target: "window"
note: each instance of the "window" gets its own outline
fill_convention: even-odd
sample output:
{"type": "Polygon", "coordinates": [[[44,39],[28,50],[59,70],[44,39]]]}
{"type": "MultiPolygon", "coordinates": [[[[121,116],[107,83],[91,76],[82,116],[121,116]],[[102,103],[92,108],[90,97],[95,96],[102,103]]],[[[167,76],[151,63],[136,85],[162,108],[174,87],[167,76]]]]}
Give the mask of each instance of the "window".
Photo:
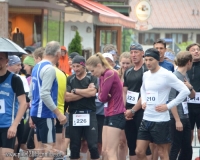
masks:
{"type": "Polygon", "coordinates": [[[179,44],[183,42],[187,42],[188,40],[188,34],[176,33],[166,33],[165,36],[166,39],[171,39],[174,41],[172,42],[178,43],[179,43],[179,44]]]}
{"type": "Polygon", "coordinates": [[[200,34],[197,34],[196,41],[196,42],[200,44],[200,34]]]}
{"type": "Polygon", "coordinates": [[[140,44],[149,45],[153,45],[153,44],[156,40],[160,38],[160,34],[158,33],[139,33],[139,42],[140,44]]]}

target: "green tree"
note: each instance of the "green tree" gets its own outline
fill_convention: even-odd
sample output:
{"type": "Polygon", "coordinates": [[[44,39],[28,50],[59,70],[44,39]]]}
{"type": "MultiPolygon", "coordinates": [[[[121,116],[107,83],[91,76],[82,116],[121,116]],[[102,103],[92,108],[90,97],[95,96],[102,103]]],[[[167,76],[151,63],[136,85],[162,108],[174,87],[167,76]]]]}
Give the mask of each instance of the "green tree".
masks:
{"type": "Polygon", "coordinates": [[[82,55],[82,51],[81,38],[78,31],[76,31],[75,37],[74,37],[68,46],[68,53],[71,54],[72,52],[76,52],[80,54],[81,55],[82,55]]]}

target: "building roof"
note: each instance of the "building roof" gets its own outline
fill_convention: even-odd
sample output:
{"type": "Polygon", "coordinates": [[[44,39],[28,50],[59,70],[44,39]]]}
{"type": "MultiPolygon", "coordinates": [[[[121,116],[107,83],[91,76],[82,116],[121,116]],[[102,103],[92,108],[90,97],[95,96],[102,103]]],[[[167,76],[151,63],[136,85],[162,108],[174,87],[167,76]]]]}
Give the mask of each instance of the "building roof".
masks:
{"type": "MultiPolygon", "coordinates": [[[[151,0],[150,2],[152,6],[152,12],[150,17],[148,20],[148,24],[150,24],[155,28],[177,29],[200,29],[200,0],[151,0]]],[[[130,17],[134,19],[137,19],[134,11],[134,7],[138,2],[138,0],[133,0],[129,3],[132,8],[132,12],[130,13],[130,17]]],[[[139,22],[142,23],[144,22],[139,22]]]]}
{"type": "Polygon", "coordinates": [[[99,20],[104,23],[114,24],[118,24],[129,28],[134,28],[135,26],[136,20],[134,20],[117,12],[110,8],[100,3],[90,0],[71,0],[71,2],[76,4],[80,7],[87,10],[92,13],[93,12],[98,14],[99,16],[99,20]]]}

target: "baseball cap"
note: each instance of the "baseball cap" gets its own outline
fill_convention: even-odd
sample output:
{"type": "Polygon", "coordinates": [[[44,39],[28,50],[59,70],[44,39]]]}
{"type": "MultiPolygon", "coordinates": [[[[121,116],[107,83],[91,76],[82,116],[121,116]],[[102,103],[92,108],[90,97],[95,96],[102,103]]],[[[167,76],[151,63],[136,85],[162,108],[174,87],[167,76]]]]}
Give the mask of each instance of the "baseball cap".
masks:
{"type": "Polygon", "coordinates": [[[35,48],[31,46],[27,46],[23,49],[26,51],[32,53],[35,51],[35,48]]]}
{"type": "Polygon", "coordinates": [[[61,50],[67,51],[67,50],[65,46],[61,46],[61,50]]]}
{"type": "Polygon", "coordinates": [[[84,57],[82,56],[78,55],[74,57],[72,61],[72,64],[77,63],[83,66],[85,66],[85,62],[86,62],[84,57]]]}
{"type": "Polygon", "coordinates": [[[169,52],[165,52],[164,58],[165,57],[173,61],[174,61],[175,57],[175,55],[173,53],[169,52]]]}
{"type": "Polygon", "coordinates": [[[110,50],[112,51],[107,52],[113,55],[117,54],[118,53],[114,50],[110,50]]]}
{"type": "Polygon", "coordinates": [[[76,52],[72,52],[69,56],[69,58],[73,59],[75,56],[80,55],[76,52]]]}
{"type": "Polygon", "coordinates": [[[133,50],[138,50],[143,51],[143,48],[141,44],[137,43],[133,43],[132,45],[131,43],[130,50],[130,51],[133,50]]]}
{"type": "Polygon", "coordinates": [[[17,64],[21,64],[21,61],[19,57],[15,55],[11,55],[13,56],[8,56],[9,61],[8,64],[10,66],[17,64]]]}
{"type": "Polygon", "coordinates": [[[103,57],[106,58],[108,58],[114,62],[114,60],[112,54],[108,53],[103,53],[103,57]]]}

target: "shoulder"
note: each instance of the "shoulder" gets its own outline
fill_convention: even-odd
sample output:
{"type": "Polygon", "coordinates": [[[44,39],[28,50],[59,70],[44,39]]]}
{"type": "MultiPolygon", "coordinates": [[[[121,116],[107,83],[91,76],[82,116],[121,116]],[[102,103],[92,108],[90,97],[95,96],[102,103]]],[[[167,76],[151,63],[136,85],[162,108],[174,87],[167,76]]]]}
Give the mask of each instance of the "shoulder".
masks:
{"type": "Polygon", "coordinates": [[[130,74],[129,73],[133,70],[133,66],[129,68],[125,71],[124,75],[126,76],[130,74]]]}
{"type": "Polygon", "coordinates": [[[107,77],[114,76],[114,74],[118,74],[117,71],[110,69],[106,71],[104,75],[104,77],[107,77]]]}
{"type": "Polygon", "coordinates": [[[12,78],[11,83],[13,87],[16,86],[23,86],[23,84],[22,79],[18,76],[12,73],[10,74],[12,74],[12,78]]]}
{"type": "Polygon", "coordinates": [[[12,76],[12,81],[22,81],[22,78],[19,76],[17,75],[12,73],[10,74],[14,74],[12,76]]]}

